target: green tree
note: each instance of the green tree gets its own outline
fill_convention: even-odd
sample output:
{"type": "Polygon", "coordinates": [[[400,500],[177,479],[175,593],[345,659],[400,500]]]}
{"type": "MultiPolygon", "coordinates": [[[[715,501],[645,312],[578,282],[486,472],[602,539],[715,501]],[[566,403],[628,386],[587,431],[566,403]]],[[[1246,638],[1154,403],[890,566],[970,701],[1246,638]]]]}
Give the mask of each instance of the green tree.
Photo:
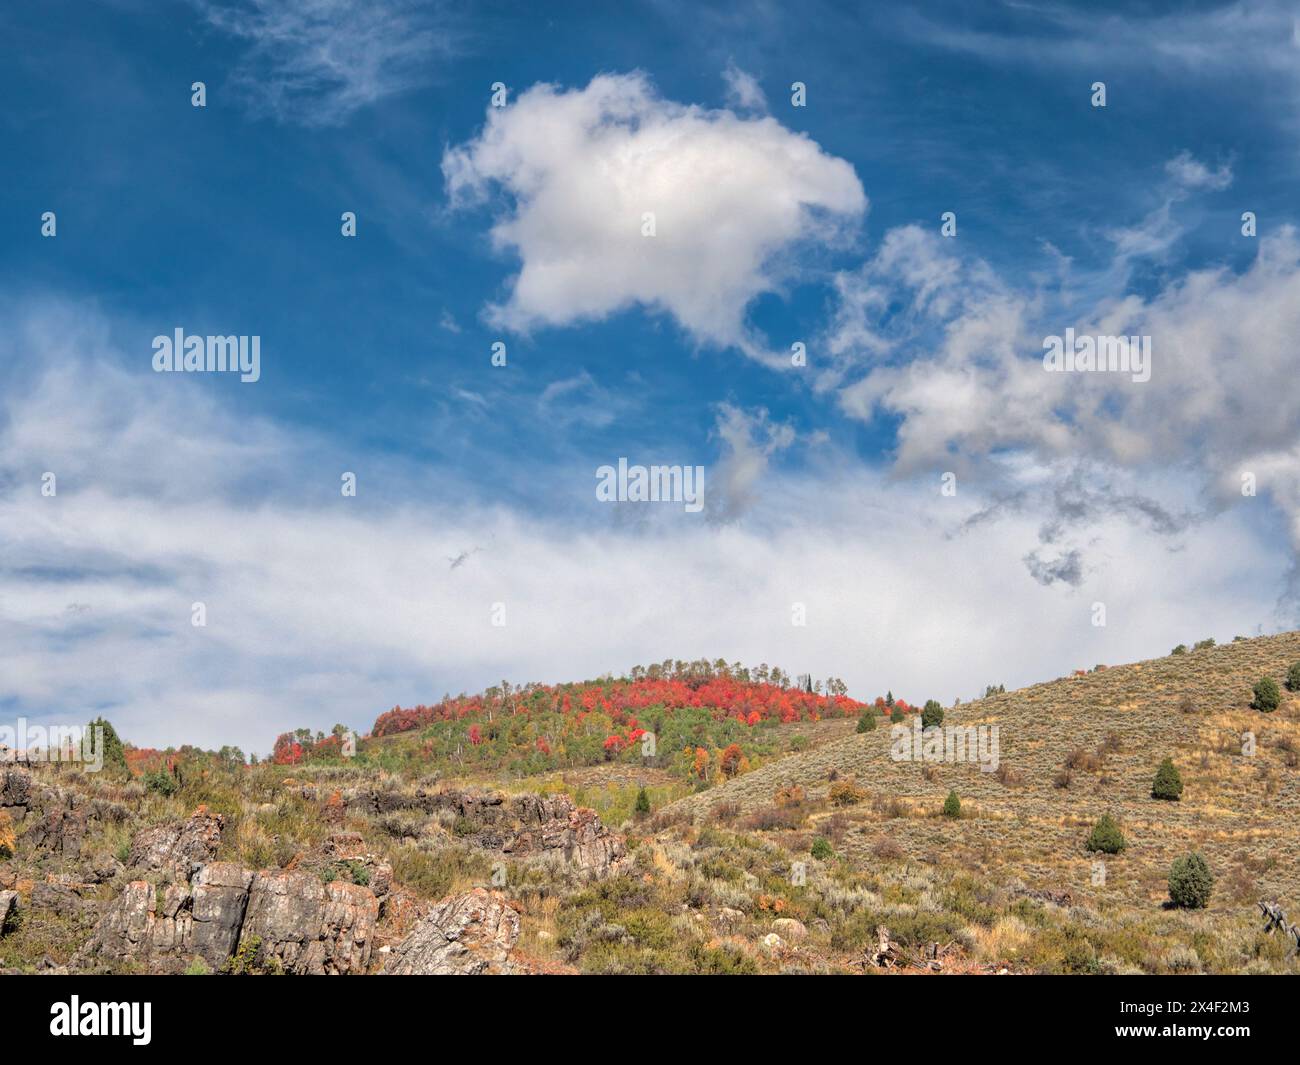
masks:
{"type": "Polygon", "coordinates": [[[645,787],[641,787],[638,792],[635,803],[634,811],[639,816],[643,816],[648,815],[651,811],[651,806],[649,797],[645,787]]]}
{"type": "Polygon", "coordinates": [[[1183,790],[1183,784],[1179,773],[1171,758],[1167,756],[1160,765],[1154,780],[1151,794],[1153,798],[1174,801],[1178,801],[1181,797],[1183,790]]]}
{"type": "Polygon", "coordinates": [[[927,728],[940,726],[944,719],[944,712],[940,704],[935,700],[931,699],[926,701],[921,717],[923,728],[927,728]]]}
{"type": "Polygon", "coordinates": [[[1300,692],[1300,660],[1291,665],[1287,673],[1286,686],[1291,692],[1300,692]]]}
{"type": "Polygon", "coordinates": [[[860,715],[856,730],[859,734],[876,730],[876,714],[872,708],[866,707],[860,715]]]}
{"type": "Polygon", "coordinates": [[[104,767],[126,770],[127,766],[124,745],[112,724],[101,716],[91,721],[87,726],[90,743],[102,746],[104,767]],[[95,729],[103,729],[101,734],[96,733],[95,729]]]}
{"type": "Polygon", "coordinates": [[[960,800],[955,790],[950,790],[943,807],[943,816],[950,818],[961,818],[961,805],[960,800]]]}
{"type": "Polygon", "coordinates": [[[825,837],[819,836],[814,839],[811,848],[811,854],[813,858],[824,861],[830,859],[833,855],[833,849],[829,841],[825,837]]]}
{"type": "Polygon", "coordinates": [[[1253,690],[1254,696],[1253,708],[1265,712],[1271,712],[1277,709],[1280,704],[1281,694],[1276,681],[1271,677],[1263,677],[1256,683],[1253,690]]]}
{"type": "Polygon", "coordinates": [[[143,782],[147,790],[169,797],[177,793],[181,787],[181,783],[170,773],[165,769],[159,769],[145,774],[143,782]]]}
{"type": "Polygon", "coordinates": [[[894,706],[890,716],[891,722],[897,724],[905,721],[905,714],[900,707],[894,706]]]}
{"type": "Polygon", "coordinates": [[[1104,814],[1094,827],[1085,845],[1088,851],[1098,851],[1109,854],[1118,854],[1128,845],[1118,825],[1110,814],[1104,814]]]}
{"type": "Polygon", "coordinates": [[[1172,648],[1171,655],[1185,655],[1187,652],[1187,648],[1185,644],[1180,644],[1172,648]]]}
{"type": "Polygon", "coordinates": [[[1204,908],[1207,904],[1213,888],[1214,878],[1205,860],[1199,853],[1194,852],[1176,860],[1172,865],[1168,879],[1169,897],[1175,906],[1194,909],[1204,908]]]}

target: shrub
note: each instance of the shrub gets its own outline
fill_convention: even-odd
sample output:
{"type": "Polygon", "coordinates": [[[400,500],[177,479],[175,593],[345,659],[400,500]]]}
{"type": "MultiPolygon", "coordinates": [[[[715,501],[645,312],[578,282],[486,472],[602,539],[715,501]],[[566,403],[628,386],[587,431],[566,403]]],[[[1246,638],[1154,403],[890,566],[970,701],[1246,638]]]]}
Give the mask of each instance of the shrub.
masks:
{"type": "Polygon", "coordinates": [[[859,734],[875,730],[877,726],[876,719],[876,714],[873,708],[868,707],[864,709],[859,718],[856,731],[859,734]]]}
{"type": "Polygon", "coordinates": [[[6,859],[13,856],[16,843],[16,836],[11,817],[6,810],[0,809],[0,859],[6,859]]]}
{"type": "Polygon", "coordinates": [[[1256,683],[1253,690],[1254,696],[1253,707],[1263,712],[1271,712],[1277,709],[1280,704],[1280,690],[1275,680],[1271,677],[1264,677],[1256,683]]]}
{"type": "Polygon", "coordinates": [[[1180,644],[1172,648],[1171,655],[1185,655],[1187,652],[1187,648],[1185,644],[1180,644]]]}
{"type": "Polygon", "coordinates": [[[1064,764],[1065,770],[1078,770],[1088,772],[1096,772],[1102,767],[1102,757],[1097,753],[1088,751],[1082,748],[1076,748],[1067,754],[1064,764]]]}
{"type": "Polygon", "coordinates": [[[645,787],[641,787],[638,792],[635,803],[634,812],[638,817],[649,815],[651,811],[651,806],[649,797],[645,787]]]}
{"type": "Polygon", "coordinates": [[[743,771],[747,763],[740,745],[736,743],[732,743],[723,750],[719,763],[720,770],[727,779],[731,779],[743,771]]]}
{"type": "Polygon", "coordinates": [[[1288,690],[1295,692],[1300,691],[1300,661],[1292,664],[1287,672],[1286,683],[1288,690]]]}
{"type": "Polygon", "coordinates": [[[1153,798],[1164,800],[1177,801],[1181,798],[1183,790],[1183,784],[1179,773],[1171,758],[1166,757],[1160,765],[1154,780],[1151,794],[1153,798]]]}
{"type": "Polygon", "coordinates": [[[1098,851],[1109,854],[1118,854],[1128,846],[1118,825],[1110,814],[1104,814],[1094,827],[1086,843],[1086,849],[1090,851],[1098,851]]]}
{"type": "Polygon", "coordinates": [[[143,782],[147,791],[155,792],[166,797],[174,796],[180,789],[180,784],[174,776],[164,768],[144,774],[143,782]]]}
{"type": "Polygon", "coordinates": [[[803,823],[806,815],[800,807],[763,806],[754,810],[741,821],[740,827],[747,831],[795,830],[803,823]]]}
{"type": "Polygon", "coordinates": [[[903,857],[905,852],[901,846],[889,836],[882,835],[872,844],[871,853],[879,860],[895,860],[903,857]]]}
{"type": "Polygon", "coordinates": [[[1193,852],[1175,861],[1171,867],[1168,883],[1170,901],[1177,907],[1195,909],[1204,908],[1207,904],[1212,891],[1214,877],[1204,859],[1199,853],[1193,852]]]}
{"type": "Polygon", "coordinates": [[[814,839],[811,848],[811,854],[813,858],[824,861],[830,859],[833,855],[833,850],[829,841],[825,837],[819,836],[814,839]]]}
{"type": "Polygon", "coordinates": [[[961,805],[960,800],[955,790],[951,790],[946,799],[943,806],[943,816],[950,818],[960,818],[961,814],[961,805]]]}
{"type": "Polygon", "coordinates": [[[923,728],[937,727],[942,724],[944,717],[944,712],[939,703],[935,700],[931,699],[926,702],[921,716],[923,728]]]}
{"type": "Polygon", "coordinates": [[[1203,640],[1199,641],[1194,644],[1193,650],[1202,650],[1209,649],[1215,646],[1216,642],[1214,638],[1208,638],[1203,640]]]}
{"type": "Polygon", "coordinates": [[[902,709],[896,706],[892,710],[890,717],[892,723],[896,724],[903,723],[906,715],[902,709]]]}
{"type": "Polygon", "coordinates": [[[864,790],[858,787],[853,781],[845,780],[840,780],[832,784],[829,790],[828,797],[835,806],[850,806],[861,802],[866,797],[864,790]]]}

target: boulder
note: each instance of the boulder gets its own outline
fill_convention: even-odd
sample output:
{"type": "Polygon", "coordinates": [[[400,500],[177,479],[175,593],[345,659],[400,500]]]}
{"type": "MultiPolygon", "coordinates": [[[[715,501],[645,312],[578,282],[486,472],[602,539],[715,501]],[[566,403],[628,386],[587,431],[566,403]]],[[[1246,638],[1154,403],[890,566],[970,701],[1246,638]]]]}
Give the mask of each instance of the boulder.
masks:
{"type": "Polygon", "coordinates": [[[33,910],[47,911],[62,917],[73,917],[87,911],[97,910],[97,904],[84,899],[81,893],[89,886],[78,882],[73,877],[50,875],[45,880],[34,884],[31,891],[30,904],[33,910]]]}
{"type": "Polygon", "coordinates": [[[135,870],[168,872],[178,880],[188,881],[198,867],[214,859],[219,848],[225,821],[223,815],[210,813],[205,806],[200,806],[185,822],[157,825],[138,832],[132,840],[127,865],[135,870]]]}
{"type": "Polygon", "coordinates": [[[85,810],[76,808],[72,805],[60,805],[37,820],[24,834],[36,849],[48,851],[65,858],[75,859],[79,857],[88,827],[88,819],[85,810]]]}
{"type": "Polygon", "coordinates": [[[772,930],[788,942],[799,942],[807,937],[808,931],[804,923],[792,918],[780,918],[772,921],[772,930]]]}
{"type": "Polygon", "coordinates": [[[520,927],[519,914],[499,892],[477,889],[450,897],[437,905],[389,955],[381,971],[385,975],[471,975],[498,974],[510,971],[509,955],[518,939],[520,927]]]}
{"type": "Polygon", "coordinates": [[[12,926],[18,910],[18,896],[16,891],[10,890],[0,891],[0,936],[4,935],[12,926]]]}

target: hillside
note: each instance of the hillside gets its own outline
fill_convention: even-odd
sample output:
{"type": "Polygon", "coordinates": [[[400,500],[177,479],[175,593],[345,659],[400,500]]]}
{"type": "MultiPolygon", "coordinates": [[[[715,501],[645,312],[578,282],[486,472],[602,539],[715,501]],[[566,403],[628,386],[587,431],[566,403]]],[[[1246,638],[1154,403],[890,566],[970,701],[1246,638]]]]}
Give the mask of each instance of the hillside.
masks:
{"type": "MultiPolygon", "coordinates": [[[[1283,688],[1283,708],[1267,716],[1250,708],[1253,684],[1265,674],[1280,680],[1300,655],[1300,632],[1238,642],[1055,680],[947,709],[944,725],[999,726],[1000,773],[981,772],[978,765],[894,761],[889,729],[845,737],[812,751],[788,756],[710,791],[681,800],[676,808],[700,818],[719,805],[735,804],[744,812],[763,808],[779,788],[797,785],[812,799],[826,798],[833,775],[855,778],[866,796],[839,814],[848,820],[840,848],[854,860],[869,860],[872,846],[884,832],[909,856],[948,860],[981,873],[1018,876],[1031,885],[1064,891],[1091,903],[1143,905],[1164,898],[1169,864],[1180,854],[1197,849],[1239,889],[1225,907],[1249,904],[1257,895],[1294,895],[1300,883],[1300,773],[1300,706],[1283,688]],[[1104,887],[1091,885],[1091,856],[1079,843],[1096,819],[1108,812],[1120,819],[1131,842],[1121,859],[1110,861],[1104,887]],[[1186,786],[1180,802],[1161,802],[1151,799],[1152,778],[1165,755],[1172,756],[1186,786]],[[954,823],[933,818],[951,789],[959,793],[966,816],[954,823]],[[1242,755],[1243,734],[1253,730],[1257,738],[1253,757],[1242,755]],[[1073,754],[1069,785],[1059,778],[1073,754]]],[[[823,813],[811,819],[814,826],[833,815],[823,813]]]]}
{"type": "MultiPolygon", "coordinates": [[[[828,694],[724,664],[668,663],[661,674],[492,691],[386,715],[353,751],[343,733],[281,736],[275,760],[247,765],[237,752],[119,750],[98,774],[38,760],[0,766],[0,972],[374,973],[1179,972],[1296,972],[1287,933],[1266,935],[1256,902],[1270,898],[1300,917],[1296,773],[1300,770],[1300,694],[1283,688],[1276,711],[1252,709],[1252,686],[1264,676],[1281,682],[1300,657],[1300,633],[1287,633],[1105,668],[945,708],[942,730],[997,728],[997,763],[902,761],[890,714],[912,738],[917,711],[892,695],[860,703],[828,684],[828,694]],[[1215,878],[1203,908],[1170,906],[1170,866],[1195,850],[1215,878]],[[1102,815],[1113,817],[1126,845],[1113,855],[1084,848],[1102,815]],[[1184,785],[1178,802],[1151,797],[1157,767],[1170,756],[1184,785]]],[[[992,732],[983,730],[968,753],[992,755],[992,732]]]]}

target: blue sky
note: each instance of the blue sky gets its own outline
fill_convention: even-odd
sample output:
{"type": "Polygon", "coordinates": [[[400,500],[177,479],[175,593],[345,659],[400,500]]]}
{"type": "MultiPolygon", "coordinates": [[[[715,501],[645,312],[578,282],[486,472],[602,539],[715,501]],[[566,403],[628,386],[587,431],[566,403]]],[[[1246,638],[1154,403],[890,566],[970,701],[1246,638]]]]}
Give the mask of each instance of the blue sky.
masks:
{"type": "Polygon", "coordinates": [[[13,715],[76,721],[102,710],[138,742],[236,742],[261,750],[284,728],[369,723],[384,708],[507,679],[567,680],[669,656],[758,659],[846,678],[855,695],[968,696],[988,682],[1024,683],[1086,665],[1158,654],[1187,639],[1268,631],[1295,624],[1294,554],[1300,538],[1300,420],[1293,327],[1300,325],[1300,255],[1295,238],[1300,29],[1292,4],[923,5],[911,11],[827,5],[526,5],[181,2],[53,3],[3,13],[0,295],[10,327],[0,347],[0,706],[13,715]],[[705,466],[710,504],[704,514],[595,501],[595,468],[619,459],[705,466]],[[1045,376],[1042,339],[1065,330],[1153,337],[1152,382],[1045,376]],[[152,373],[151,338],[175,329],[262,337],[262,379],[152,373]],[[340,497],[340,472],[358,473],[357,497],[340,497]],[[957,473],[956,498],[938,495],[941,473],[957,473]],[[789,623],[794,602],[811,604],[807,627],[789,623]],[[340,235],[341,212],[357,212],[357,237],[340,235]],[[59,475],[57,497],[40,496],[42,473],[59,475]],[[507,107],[489,107],[494,82],[509,87],[507,107]],[[655,211],[657,235],[640,235],[642,209],[655,211]],[[57,237],[41,236],[42,212],[57,213],[57,237]],[[807,345],[808,366],[790,366],[792,342],[807,345]],[[189,624],[195,601],[208,604],[208,626],[189,624]],[[191,106],[192,82],[206,83],[207,107],[191,106]],[[807,85],[807,106],[791,106],[791,83],[807,85]],[[956,237],[939,235],[945,211],[957,214],[956,237]],[[495,341],[507,344],[507,367],[488,361],[495,341]],[[1258,478],[1257,496],[1240,495],[1242,472],[1258,478]],[[1257,236],[1241,234],[1243,211],[1257,214],[1257,236]],[[512,620],[487,626],[495,602],[512,620]]]}

